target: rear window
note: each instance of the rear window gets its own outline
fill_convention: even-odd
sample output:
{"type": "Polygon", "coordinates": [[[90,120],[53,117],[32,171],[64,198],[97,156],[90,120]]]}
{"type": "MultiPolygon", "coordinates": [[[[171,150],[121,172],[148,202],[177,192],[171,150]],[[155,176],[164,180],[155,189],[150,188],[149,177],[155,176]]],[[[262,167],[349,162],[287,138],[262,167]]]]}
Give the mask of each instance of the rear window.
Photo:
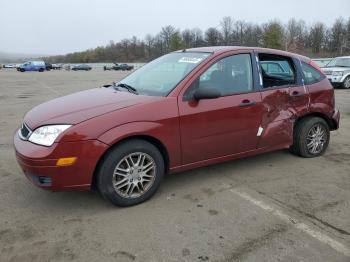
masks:
{"type": "Polygon", "coordinates": [[[305,84],[310,84],[315,83],[321,81],[324,77],[320,72],[310,65],[303,62],[302,61],[301,65],[304,77],[304,80],[305,84]]]}

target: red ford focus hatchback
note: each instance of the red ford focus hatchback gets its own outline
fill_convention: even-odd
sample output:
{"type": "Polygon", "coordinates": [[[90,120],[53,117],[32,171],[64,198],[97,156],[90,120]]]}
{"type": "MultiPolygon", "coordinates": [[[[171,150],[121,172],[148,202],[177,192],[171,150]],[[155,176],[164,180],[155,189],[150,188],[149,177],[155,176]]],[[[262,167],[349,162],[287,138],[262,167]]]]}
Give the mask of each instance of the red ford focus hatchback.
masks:
{"type": "Polygon", "coordinates": [[[335,108],[334,91],[326,77],[309,58],[285,52],[270,49],[237,47],[209,47],[183,50],[171,53],[154,60],[117,83],[61,97],[37,106],[25,115],[24,121],[14,138],[17,159],[26,176],[39,187],[55,191],[62,190],[88,190],[94,185],[105,198],[117,205],[126,206],[137,204],[151,197],[156,191],[165,173],[172,173],[234,159],[286,148],[303,157],[315,157],[325,152],[330,139],[330,130],[338,129],[340,114],[335,108]]]}

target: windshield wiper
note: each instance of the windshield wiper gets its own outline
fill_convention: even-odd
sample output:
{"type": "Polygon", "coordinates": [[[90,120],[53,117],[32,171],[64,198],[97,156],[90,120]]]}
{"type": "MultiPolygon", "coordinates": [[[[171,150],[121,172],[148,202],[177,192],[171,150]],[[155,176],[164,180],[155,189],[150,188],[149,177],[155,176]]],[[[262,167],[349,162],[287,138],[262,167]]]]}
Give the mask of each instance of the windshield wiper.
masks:
{"type": "Polygon", "coordinates": [[[333,67],[348,67],[350,66],[342,65],[337,65],[335,66],[333,67]]]}
{"type": "Polygon", "coordinates": [[[115,88],[116,87],[119,87],[127,89],[129,92],[136,94],[138,94],[137,89],[127,84],[123,83],[117,83],[119,84],[114,83],[115,88]]]}

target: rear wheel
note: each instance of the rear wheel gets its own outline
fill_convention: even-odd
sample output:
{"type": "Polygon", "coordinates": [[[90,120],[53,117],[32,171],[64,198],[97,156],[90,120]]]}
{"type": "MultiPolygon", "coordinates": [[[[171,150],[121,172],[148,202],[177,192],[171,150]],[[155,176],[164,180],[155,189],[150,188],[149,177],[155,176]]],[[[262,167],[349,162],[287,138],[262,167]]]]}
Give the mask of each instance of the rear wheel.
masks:
{"type": "Polygon", "coordinates": [[[330,138],[330,134],[329,127],[327,123],[324,119],[317,117],[308,117],[301,120],[297,124],[294,130],[294,135],[293,144],[291,147],[291,151],[296,154],[303,157],[315,157],[323,154],[327,148],[329,143],[330,138]]]}
{"type": "Polygon", "coordinates": [[[114,204],[120,206],[129,206],[141,203],[147,200],[155,193],[159,186],[164,175],[164,161],[162,156],[158,149],[152,144],[146,141],[138,139],[133,139],[122,143],[113,148],[104,159],[97,173],[97,187],[104,198],[109,200],[114,204]]]}
{"type": "Polygon", "coordinates": [[[343,80],[342,87],[345,89],[349,89],[350,87],[350,76],[347,76],[344,81],[343,80]]]}

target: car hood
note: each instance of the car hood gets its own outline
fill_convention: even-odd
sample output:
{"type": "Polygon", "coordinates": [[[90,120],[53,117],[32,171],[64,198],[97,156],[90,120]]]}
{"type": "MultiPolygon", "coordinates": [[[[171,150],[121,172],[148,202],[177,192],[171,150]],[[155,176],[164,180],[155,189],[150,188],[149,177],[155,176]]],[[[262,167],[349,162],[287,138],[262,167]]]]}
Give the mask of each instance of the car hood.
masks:
{"type": "Polygon", "coordinates": [[[104,88],[102,87],[88,90],[57,98],[39,105],[35,107],[25,115],[24,121],[31,130],[43,125],[54,124],[77,124],[84,121],[101,115],[110,112],[152,100],[153,97],[137,95],[128,92],[120,91],[116,91],[111,88],[104,88]]]}

